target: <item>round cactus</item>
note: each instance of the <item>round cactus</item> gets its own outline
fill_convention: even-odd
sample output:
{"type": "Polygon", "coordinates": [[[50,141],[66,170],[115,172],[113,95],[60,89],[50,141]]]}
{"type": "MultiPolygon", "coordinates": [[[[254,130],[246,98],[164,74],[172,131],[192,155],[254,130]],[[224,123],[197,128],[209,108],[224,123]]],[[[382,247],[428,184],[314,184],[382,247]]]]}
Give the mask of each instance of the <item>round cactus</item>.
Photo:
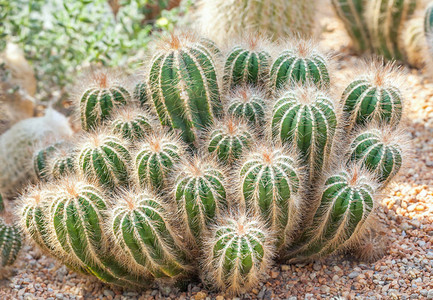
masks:
{"type": "Polygon", "coordinates": [[[140,186],[160,191],[167,187],[169,173],[174,169],[176,164],[179,162],[185,151],[184,146],[175,136],[166,134],[152,134],[138,147],[138,151],[135,156],[135,170],[140,186]]]}
{"type": "Polygon", "coordinates": [[[179,212],[179,214],[184,221],[186,227],[185,229],[187,238],[195,242],[197,245],[201,244],[203,234],[207,233],[210,227],[228,206],[227,202],[226,179],[224,174],[213,161],[203,160],[196,157],[192,161],[184,161],[175,177],[175,183],[173,189],[179,212]]]}
{"type": "Polygon", "coordinates": [[[252,132],[244,122],[231,118],[226,118],[217,123],[210,129],[205,147],[209,153],[215,153],[217,158],[224,163],[232,163],[241,157],[244,152],[249,149],[254,140],[252,132]]]}
{"type": "Polygon", "coordinates": [[[141,83],[137,83],[134,89],[134,91],[133,96],[135,100],[138,100],[142,107],[148,104],[149,100],[147,86],[146,82],[139,82],[141,83]]]}
{"type": "Polygon", "coordinates": [[[399,79],[392,64],[388,64],[383,67],[378,64],[372,64],[370,72],[365,75],[361,76],[350,83],[343,93],[342,97],[343,109],[343,117],[347,122],[346,127],[348,131],[352,130],[356,125],[365,125],[370,122],[374,121],[380,124],[388,124],[395,127],[400,122],[403,112],[403,96],[398,86],[399,79]]]}
{"type": "Polygon", "coordinates": [[[229,294],[236,294],[245,293],[258,284],[260,279],[264,277],[271,264],[271,260],[274,255],[271,234],[260,221],[245,215],[241,215],[223,219],[213,230],[211,235],[208,239],[203,253],[205,254],[204,269],[206,273],[208,281],[214,286],[224,291],[229,294]]]}
{"type": "Polygon", "coordinates": [[[91,86],[85,90],[80,99],[80,113],[82,128],[87,131],[93,130],[99,127],[104,121],[110,117],[113,109],[119,106],[125,105],[131,101],[131,97],[128,91],[119,83],[114,81],[105,73],[103,72],[93,75],[93,82],[91,86]]]}
{"type": "Polygon", "coordinates": [[[272,134],[275,139],[291,147],[295,147],[299,151],[301,163],[306,166],[310,180],[314,178],[328,165],[328,160],[332,146],[337,124],[337,119],[336,106],[333,100],[328,97],[322,92],[313,87],[301,87],[294,90],[287,91],[274,105],[272,116],[272,134]]]}
{"type": "Polygon", "coordinates": [[[34,168],[37,175],[40,180],[47,180],[51,178],[58,179],[62,177],[67,174],[74,173],[76,166],[75,162],[76,154],[71,143],[66,141],[61,141],[47,147],[37,152],[37,153],[34,157],[34,168]]]}
{"type": "Polygon", "coordinates": [[[241,165],[239,172],[242,197],[242,206],[253,213],[258,214],[264,219],[271,230],[277,234],[277,247],[281,247],[285,245],[289,231],[293,229],[293,225],[297,217],[297,195],[300,183],[299,172],[293,158],[281,148],[266,147],[262,146],[247,155],[241,165]]]}
{"type": "Polygon", "coordinates": [[[113,113],[113,118],[109,125],[113,134],[119,135],[128,140],[134,142],[141,141],[148,134],[154,129],[152,118],[146,113],[139,108],[130,107],[120,109],[115,113],[113,113]]]}
{"type": "Polygon", "coordinates": [[[52,178],[57,179],[63,178],[67,175],[74,174],[77,169],[76,164],[77,154],[75,150],[71,149],[60,149],[54,156],[50,163],[51,167],[51,174],[52,178]]]}
{"type": "Polygon", "coordinates": [[[222,106],[220,101],[218,83],[215,67],[211,52],[193,36],[182,34],[173,36],[163,44],[152,60],[149,76],[149,87],[154,106],[162,124],[175,129],[180,129],[185,142],[192,144],[197,140],[197,130],[206,128],[212,124],[215,116],[219,116],[222,112],[222,106]]]}
{"type": "Polygon", "coordinates": [[[111,213],[111,229],[116,242],[120,247],[126,256],[132,257],[132,268],[142,269],[144,273],[149,272],[154,278],[173,278],[187,274],[190,267],[187,263],[186,256],[181,244],[173,230],[170,224],[170,216],[163,204],[162,200],[147,191],[139,193],[130,192],[121,194],[116,206],[111,213]]]}
{"type": "Polygon", "coordinates": [[[349,161],[354,162],[360,162],[364,168],[370,171],[376,176],[378,181],[385,186],[398,172],[403,164],[404,152],[403,153],[405,139],[401,134],[393,132],[390,128],[379,129],[374,127],[363,131],[356,135],[350,146],[349,161]]]}
{"type": "Polygon", "coordinates": [[[0,217],[0,267],[5,267],[13,264],[15,261],[21,249],[22,245],[22,240],[19,228],[14,225],[8,225],[0,217]]]}
{"type": "Polygon", "coordinates": [[[283,88],[289,84],[293,85],[297,83],[303,84],[308,83],[313,83],[320,89],[329,88],[330,84],[330,79],[328,69],[328,65],[326,57],[309,41],[299,41],[296,45],[287,50],[284,51],[278,56],[273,64],[270,72],[271,76],[270,83],[271,87],[274,91],[283,88]]]}
{"type": "Polygon", "coordinates": [[[129,166],[131,161],[131,157],[128,148],[127,143],[117,136],[103,133],[94,133],[87,136],[80,148],[80,152],[78,157],[79,167],[80,171],[90,180],[98,180],[100,184],[111,187],[118,186],[124,186],[129,184],[129,179],[128,175],[130,171],[129,166]]]}
{"type": "Polygon", "coordinates": [[[34,169],[37,176],[39,180],[44,180],[49,178],[51,174],[50,174],[48,166],[49,159],[58,149],[59,145],[60,144],[56,143],[38,151],[37,152],[34,156],[33,161],[34,169]]]}
{"type": "Polygon", "coordinates": [[[291,254],[298,259],[311,259],[318,256],[323,256],[344,248],[346,242],[353,238],[356,238],[366,221],[376,206],[375,197],[377,189],[377,185],[372,178],[370,174],[361,171],[359,167],[355,165],[351,165],[345,169],[338,171],[333,175],[329,176],[326,181],[321,196],[321,202],[315,213],[312,224],[304,233],[300,240],[304,244],[291,254]]]}
{"type": "Polygon", "coordinates": [[[262,44],[258,38],[251,36],[245,44],[235,46],[229,53],[226,60],[224,70],[224,83],[227,90],[233,89],[236,86],[248,84],[258,85],[260,84],[264,84],[267,80],[272,60],[270,54],[260,45],[262,44]]]}
{"type": "Polygon", "coordinates": [[[265,123],[266,106],[264,94],[258,90],[248,87],[241,87],[232,94],[228,99],[227,108],[228,114],[245,120],[253,127],[262,127],[265,123]]]}

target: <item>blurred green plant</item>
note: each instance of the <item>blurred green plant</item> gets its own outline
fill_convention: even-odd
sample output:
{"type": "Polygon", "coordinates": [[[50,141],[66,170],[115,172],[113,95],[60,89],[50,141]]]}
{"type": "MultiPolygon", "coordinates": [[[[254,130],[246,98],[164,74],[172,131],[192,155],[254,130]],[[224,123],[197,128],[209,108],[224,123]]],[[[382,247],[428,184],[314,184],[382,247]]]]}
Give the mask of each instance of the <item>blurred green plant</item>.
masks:
{"type": "Polygon", "coordinates": [[[38,82],[38,98],[44,100],[53,98],[53,94],[64,95],[65,88],[77,74],[81,70],[90,65],[98,65],[114,67],[126,67],[132,71],[140,65],[142,55],[153,34],[158,34],[163,30],[172,30],[186,6],[181,9],[177,8],[172,11],[162,11],[155,20],[145,20],[150,8],[160,4],[162,9],[167,8],[169,0],[72,0],[0,0],[0,52],[4,49],[8,41],[16,43],[24,50],[26,58],[31,62],[34,68],[38,82]]]}

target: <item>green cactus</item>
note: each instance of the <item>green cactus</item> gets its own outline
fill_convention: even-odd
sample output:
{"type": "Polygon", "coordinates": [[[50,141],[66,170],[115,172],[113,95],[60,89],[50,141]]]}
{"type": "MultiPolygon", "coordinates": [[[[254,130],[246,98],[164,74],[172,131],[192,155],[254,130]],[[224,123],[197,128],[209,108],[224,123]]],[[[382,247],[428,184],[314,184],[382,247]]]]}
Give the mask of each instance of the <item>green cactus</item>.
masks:
{"type": "Polygon", "coordinates": [[[50,241],[55,244],[55,248],[66,254],[65,258],[69,264],[76,265],[105,282],[128,287],[148,287],[149,279],[142,274],[134,274],[124,266],[123,259],[119,258],[119,253],[109,243],[109,239],[104,222],[107,218],[108,201],[99,188],[79,179],[68,179],[58,183],[50,189],[51,202],[46,212],[49,216],[48,224],[49,228],[50,241]]]}
{"type": "Polygon", "coordinates": [[[98,180],[100,184],[110,187],[121,186],[127,186],[129,183],[129,178],[128,176],[130,172],[129,168],[131,160],[132,160],[128,149],[128,143],[117,136],[103,133],[94,133],[87,136],[80,148],[80,152],[78,156],[78,161],[79,169],[89,180],[98,180]]]}
{"type": "Polygon", "coordinates": [[[120,247],[126,256],[130,256],[132,262],[133,268],[143,269],[143,273],[149,272],[154,278],[173,278],[188,274],[190,268],[182,245],[170,224],[170,214],[164,206],[163,201],[154,195],[146,191],[139,193],[128,192],[121,195],[121,199],[116,206],[111,212],[111,222],[110,227],[116,242],[120,247]]]}
{"type": "Polygon", "coordinates": [[[330,80],[327,59],[310,41],[299,40],[294,46],[287,50],[285,50],[277,57],[272,66],[270,73],[270,85],[272,90],[276,91],[289,85],[313,83],[320,89],[327,89],[330,85],[330,80]]]}
{"type": "Polygon", "coordinates": [[[274,139],[284,144],[297,149],[300,155],[301,164],[307,167],[309,179],[313,179],[318,175],[327,167],[337,125],[337,117],[336,106],[333,100],[326,96],[326,94],[313,87],[301,87],[294,90],[289,90],[275,103],[272,114],[272,134],[274,139]]]}
{"type": "Polygon", "coordinates": [[[140,186],[149,188],[153,190],[160,191],[168,186],[170,172],[173,171],[177,163],[178,163],[185,153],[185,146],[175,136],[166,134],[152,134],[140,145],[138,147],[138,151],[135,156],[135,170],[140,186]]]}
{"type": "Polygon", "coordinates": [[[433,4],[431,4],[427,6],[424,17],[424,30],[428,48],[430,52],[431,57],[433,57],[433,4]]]}
{"type": "Polygon", "coordinates": [[[22,240],[20,230],[16,225],[10,225],[6,224],[2,218],[0,218],[0,267],[5,267],[13,264],[17,258],[22,246],[22,240]]]}
{"type": "Polygon", "coordinates": [[[297,218],[298,214],[297,209],[298,201],[297,196],[301,178],[294,159],[282,148],[261,146],[247,154],[242,163],[239,171],[241,191],[242,196],[241,205],[249,211],[259,215],[264,219],[271,230],[277,235],[276,246],[280,248],[284,246],[287,241],[288,233],[293,229],[293,225],[297,218]]]}
{"type": "Polygon", "coordinates": [[[229,96],[227,103],[227,110],[229,115],[243,119],[249,123],[253,127],[261,127],[265,125],[265,118],[267,107],[265,100],[265,97],[261,91],[248,87],[242,87],[237,89],[233,94],[229,96]]]}
{"type": "Polygon", "coordinates": [[[141,106],[145,106],[149,103],[149,99],[148,90],[146,82],[141,82],[137,83],[134,89],[133,98],[136,100],[138,100],[141,106]]]}
{"type": "Polygon", "coordinates": [[[364,167],[375,175],[380,183],[384,186],[397,174],[403,164],[404,154],[404,142],[405,140],[402,135],[394,132],[389,128],[385,128],[379,129],[374,127],[358,133],[351,143],[349,153],[349,162],[359,162],[364,167]]]}
{"type": "Polygon", "coordinates": [[[184,34],[171,37],[154,56],[149,73],[149,86],[154,106],[162,124],[175,129],[180,129],[185,142],[192,144],[198,139],[197,131],[209,127],[213,122],[215,116],[219,116],[223,112],[220,100],[218,83],[215,65],[211,53],[206,46],[197,41],[193,36],[184,34]]]}
{"type": "Polygon", "coordinates": [[[3,213],[5,210],[5,203],[2,195],[0,193],[0,213],[3,213]]]}
{"type": "Polygon", "coordinates": [[[228,208],[226,185],[226,177],[224,173],[213,161],[205,160],[196,157],[190,161],[184,161],[175,177],[175,183],[173,188],[174,196],[178,207],[179,215],[183,220],[186,226],[185,231],[186,238],[192,241],[197,245],[201,244],[203,234],[207,233],[210,227],[221,215],[228,208]]]}
{"type": "Polygon", "coordinates": [[[366,9],[365,0],[332,0],[333,7],[338,16],[342,21],[349,35],[354,43],[354,47],[356,51],[360,52],[369,51],[371,48],[371,41],[368,30],[366,22],[364,15],[366,9]]]}
{"type": "Polygon", "coordinates": [[[51,174],[52,178],[57,179],[61,179],[67,175],[74,174],[77,170],[76,162],[77,154],[75,150],[70,149],[69,151],[64,151],[60,150],[54,157],[50,164],[51,164],[51,174]]]}
{"type": "Polygon", "coordinates": [[[40,180],[48,181],[50,179],[58,179],[62,177],[67,174],[73,174],[76,170],[76,165],[75,161],[76,157],[76,154],[71,143],[67,141],[60,141],[45,148],[37,152],[37,153],[34,157],[34,168],[37,175],[40,180]]]}
{"type": "Polygon", "coordinates": [[[311,226],[307,228],[302,236],[295,244],[302,245],[297,247],[292,247],[290,256],[298,260],[311,259],[319,256],[323,256],[342,249],[350,239],[356,239],[370,215],[376,206],[375,197],[377,189],[377,185],[369,174],[361,171],[358,166],[352,165],[345,169],[337,171],[332,175],[328,177],[323,188],[320,204],[313,218],[313,222],[311,226]]]}
{"type": "Polygon", "coordinates": [[[142,141],[145,136],[150,133],[155,126],[151,117],[146,113],[139,108],[131,107],[127,107],[117,111],[116,113],[113,113],[113,117],[108,127],[110,127],[113,134],[119,135],[123,137],[123,138],[132,142],[137,142],[142,141]]]}
{"type": "Polygon", "coordinates": [[[224,83],[227,90],[233,89],[234,87],[247,84],[262,85],[267,81],[272,59],[268,51],[261,46],[261,42],[256,37],[250,37],[245,44],[243,44],[236,46],[228,53],[225,64],[224,71],[224,83]]]}
{"type": "Polygon", "coordinates": [[[45,180],[49,178],[50,174],[48,166],[49,159],[57,150],[60,144],[56,143],[38,151],[37,152],[33,159],[34,169],[38,179],[41,180],[45,180]]]}
{"type": "Polygon", "coordinates": [[[384,67],[372,64],[371,71],[364,75],[360,76],[350,83],[343,93],[342,97],[343,111],[343,119],[347,121],[346,127],[348,131],[352,130],[356,125],[365,125],[373,121],[383,124],[388,124],[392,126],[397,126],[401,119],[403,112],[403,96],[399,88],[398,78],[395,74],[394,68],[392,64],[388,64],[384,67]]]}
{"type": "Polygon", "coordinates": [[[271,264],[270,261],[274,255],[271,234],[260,221],[245,215],[241,215],[223,219],[213,230],[212,234],[207,241],[204,253],[206,257],[204,267],[206,272],[207,280],[214,286],[222,290],[228,294],[240,294],[248,292],[250,289],[258,285],[260,279],[264,277],[271,264]]]}
{"type": "Polygon", "coordinates": [[[103,122],[110,117],[113,109],[131,102],[131,97],[128,91],[118,83],[111,80],[106,73],[101,72],[97,74],[93,75],[94,83],[87,89],[84,92],[80,99],[80,112],[81,122],[83,130],[90,131],[95,129],[102,125],[103,122]]]}
{"type": "Polygon", "coordinates": [[[247,125],[242,121],[231,118],[226,118],[215,124],[209,131],[207,141],[205,146],[207,151],[210,153],[215,153],[216,157],[222,162],[230,164],[238,160],[245,151],[249,149],[254,141],[254,135],[247,125]]]}

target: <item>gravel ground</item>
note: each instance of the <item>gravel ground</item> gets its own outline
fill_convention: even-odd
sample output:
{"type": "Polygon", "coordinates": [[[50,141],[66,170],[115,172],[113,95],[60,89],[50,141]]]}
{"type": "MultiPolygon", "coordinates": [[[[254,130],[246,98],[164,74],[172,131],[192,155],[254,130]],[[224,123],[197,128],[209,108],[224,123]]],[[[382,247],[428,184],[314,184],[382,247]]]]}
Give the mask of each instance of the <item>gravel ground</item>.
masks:
{"type": "MultiPolygon", "coordinates": [[[[389,247],[384,257],[373,263],[354,261],[344,257],[335,257],[311,264],[283,265],[277,266],[272,269],[266,282],[239,299],[312,299],[338,297],[342,299],[433,299],[433,130],[433,83],[428,83],[426,74],[416,70],[406,70],[405,82],[408,86],[407,100],[408,106],[407,118],[408,130],[411,135],[414,154],[413,161],[387,193],[379,213],[379,218],[385,226],[389,241],[389,247]]],[[[225,294],[210,293],[200,285],[190,284],[186,293],[166,287],[138,293],[112,289],[92,279],[82,277],[57,264],[53,259],[44,256],[36,249],[30,246],[25,246],[22,258],[10,272],[9,278],[0,281],[0,299],[158,299],[162,298],[181,299],[225,299],[225,294]]],[[[322,21],[326,29],[321,40],[322,47],[341,53],[335,58],[338,77],[334,79],[337,84],[360,65],[362,58],[353,56],[347,46],[349,42],[337,21],[331,17],[326,17],[322,21]]]]}

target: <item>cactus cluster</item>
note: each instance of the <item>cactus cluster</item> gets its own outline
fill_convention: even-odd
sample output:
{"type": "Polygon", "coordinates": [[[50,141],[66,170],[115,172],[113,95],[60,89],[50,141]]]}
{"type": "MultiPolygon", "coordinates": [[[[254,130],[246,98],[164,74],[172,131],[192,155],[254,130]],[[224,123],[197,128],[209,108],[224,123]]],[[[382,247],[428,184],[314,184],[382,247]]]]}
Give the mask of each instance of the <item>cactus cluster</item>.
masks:
{"type": "MultiPolygon", "coordinates": [[[[406,151],[399,141],[407,138],[400,133],[404,96],[393,80],[395,71],[391,66],[377,67],[350,82],[340,100],[332,98],[329,62],[317,48],[310,48],[311,42],[301,41],[281,50],[280,55],[273,57],[256,49],[242,49],[237,45],[227,52],[217,51],[214,42],[189,34],[179,34],[160,42],[144,78],[138,83],[135,95],[114,110],[114,101],[105,114],[82,114],[83,132],[77,133],[79,142],[68,148],[59,143],[44,149],[35,155],[35,166],[43,182],[22,195],[21,228],[46,252],[77,272],[95,276],[104,282],[125,287],[148,288],[153,281],[177,283],[199,275],[203,282],[233,294],[242,293],[257,285],[269,268],[274,257],[290,261],[309,260],[350,249],[371,226],[378,202],[377,196],[396,175],[406,159],[406,151]],[[90,115],[95,122],[89,126],[90,115]],[[69,154],[60,151],[69,148],[69,154]]],[[[108,92],[86,91],[77,108],[82,113],[89,101],[98,100],[92,108],[100,108],[108,92]]],[[[127,89],[119,85],[116,90],[127,89]]]]}

